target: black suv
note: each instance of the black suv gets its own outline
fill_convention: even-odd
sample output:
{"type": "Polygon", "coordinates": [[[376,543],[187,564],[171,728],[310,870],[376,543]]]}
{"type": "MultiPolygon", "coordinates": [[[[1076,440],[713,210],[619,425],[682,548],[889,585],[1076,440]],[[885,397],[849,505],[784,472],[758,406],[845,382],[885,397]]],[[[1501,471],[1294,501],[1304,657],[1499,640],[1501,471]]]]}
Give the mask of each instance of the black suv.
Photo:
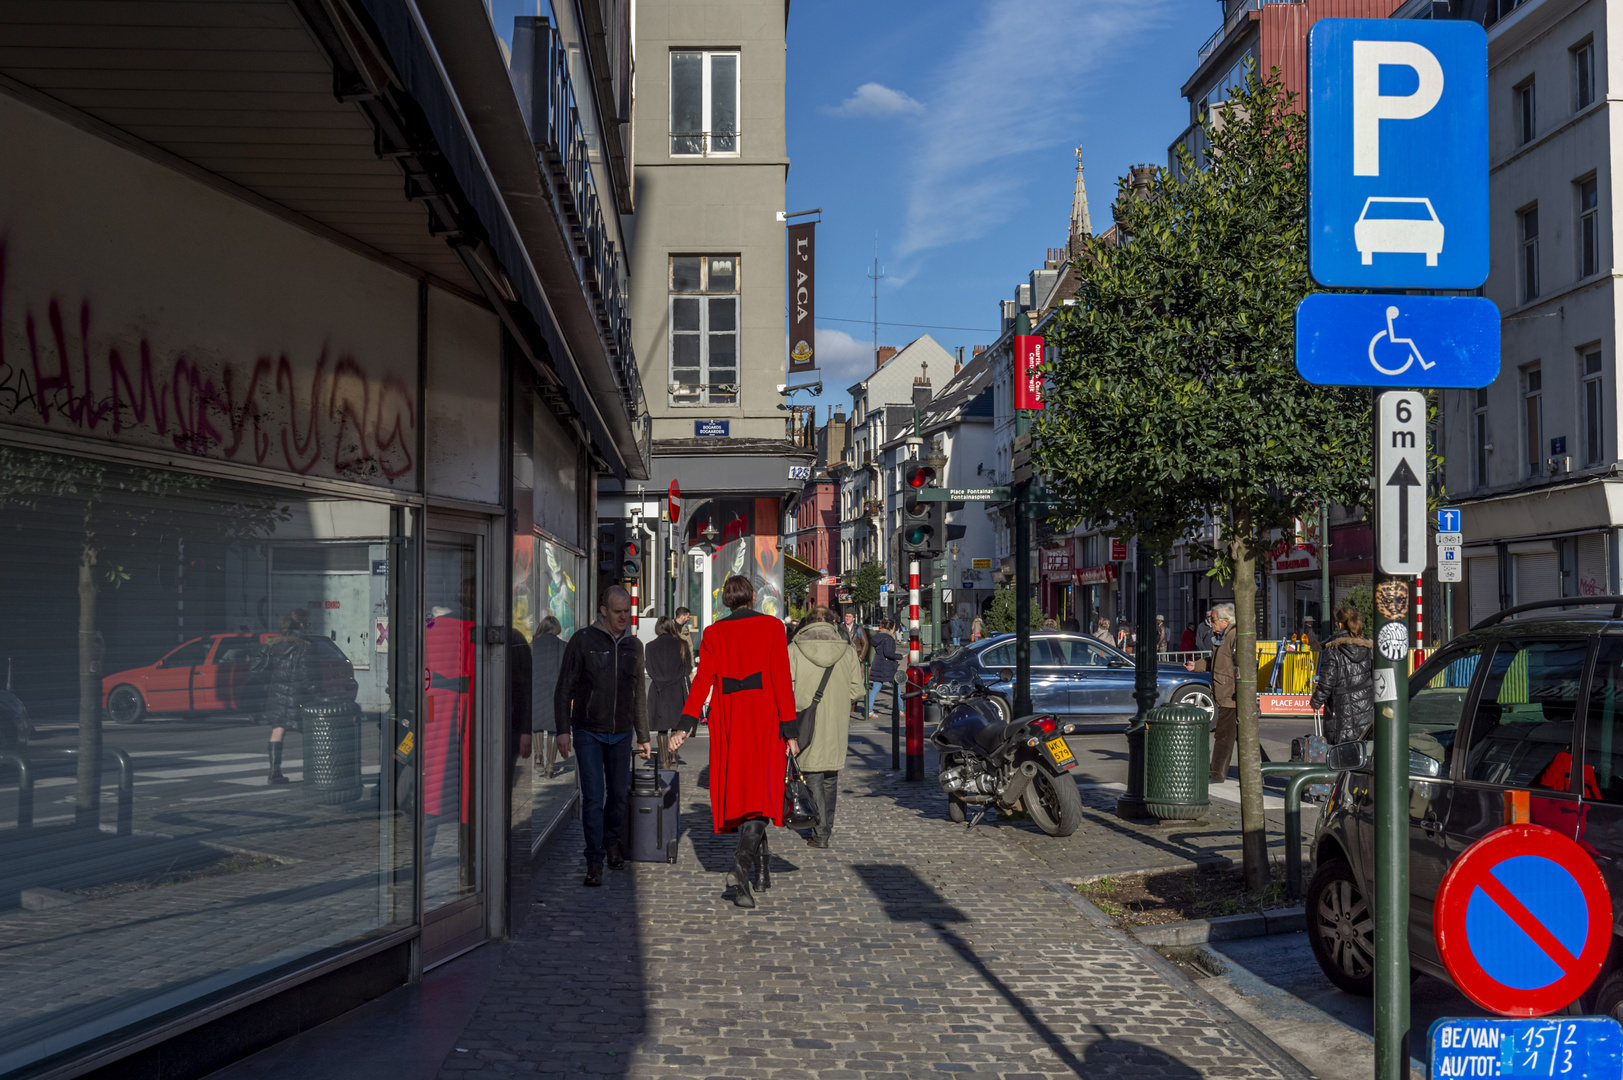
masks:
{"type": "MultiPolygon", "coordinates": [[[[1505,790],[1529,792],[1532,821],[1574,839],[1591,854],[1606,880],[1614,905],[1614,928],[1623,924],[1623,597],[1585,597],[1521,605],[1491,617],[1438,650],[1409,679],[1410,900],[1409,943],[1412,967],[1420,972],[1447,980],[1432,934],[1433,903],[1446,870],[1467,847],[1504,823],[1505,790]],[[1600,606],[1600,610],[1550,611],[1579,604],[1600,606]]],[[[1373,990],[1374,860],[1373,776],[1361,771],[1341,774],[1318,828],[1314,846],[1316,870],[1306,896],[1309,936],[1316,959],[1331,980],[1348,992],[1368,994],[1373,990]]],[[[1623,948],[1615,943],[1604,969],[1578,1001],[1584,1013],[1623,1017],[1623,948]]]]}

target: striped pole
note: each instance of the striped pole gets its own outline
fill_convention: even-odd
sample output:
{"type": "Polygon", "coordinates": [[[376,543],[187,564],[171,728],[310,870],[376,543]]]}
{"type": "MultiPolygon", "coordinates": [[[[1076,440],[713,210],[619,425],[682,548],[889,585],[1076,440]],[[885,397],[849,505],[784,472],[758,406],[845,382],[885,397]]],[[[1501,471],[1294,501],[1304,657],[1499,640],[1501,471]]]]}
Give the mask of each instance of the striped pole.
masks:
{"type": "Polygon", "coordinates": [[[1418,576],[1415,580],[1415,648],[1425,648],[1425,578],[1418,576]]]}
{"type": "Polygon", "coordinates": [[[629,591],[631,599],[631,629],[634,637],[640,634],[640,615],[638,579],[632,578],[629,583],[629,591]]]}
{"type": "Polygon", "coordinates": [[[909,566],[909,621],[910,641],[909,664],[917,664],[920,660],[919,585],[919,565],[917,560],[911,560],[909,566]]]}

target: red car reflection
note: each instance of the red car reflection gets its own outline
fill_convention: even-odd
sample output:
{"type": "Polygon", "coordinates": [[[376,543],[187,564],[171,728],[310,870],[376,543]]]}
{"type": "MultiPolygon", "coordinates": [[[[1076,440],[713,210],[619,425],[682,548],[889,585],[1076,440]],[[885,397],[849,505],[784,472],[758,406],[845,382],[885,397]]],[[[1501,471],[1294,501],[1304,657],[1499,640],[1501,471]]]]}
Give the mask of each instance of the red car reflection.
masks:
{"type": "MultiPolygon", "coordinates": [[[[139,723],[148,714],[228,712],[260,713],[265,692],[253,674],[253,660],[276,634],[261,634],[218,634],[187,641],[151,665],[114,673],[103,678],[103,704],[109,718],[120,724],[139,723]]],[[[320,637],[311,637],[323,691],[336,697],[354,697],[358,688],[352,663],[332,640],[320,637]]]]}

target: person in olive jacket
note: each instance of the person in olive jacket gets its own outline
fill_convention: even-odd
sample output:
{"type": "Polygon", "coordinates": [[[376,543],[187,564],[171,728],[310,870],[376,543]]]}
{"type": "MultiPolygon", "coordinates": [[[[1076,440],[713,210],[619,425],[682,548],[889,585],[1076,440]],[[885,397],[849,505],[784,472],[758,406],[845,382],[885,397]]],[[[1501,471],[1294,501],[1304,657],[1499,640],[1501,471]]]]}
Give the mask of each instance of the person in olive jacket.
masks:
{"type": "Polygon", "coordinates": [[[581,790],[581,810],[587,868],[584,886],[602,886],[604,863],[614,869],[624,864],[625,811],[629,795],[633,736],[640,756],[649,755],[649,731],[645,705],[644,649],[631,624],[631,597],[623,587],[613,585],[604,591],[596,622],[576,632],[565,648],[554,698],[558,751],[563,758],[578,749],[577,768],[581,790]]]}
{"type": "Polygon", "coordinates": [[[1373,641],[1362,636],[1362,616],[1354,605],[1343,605],[1334,612],[1337,628],[1323,644],[1316,685],[1310,702],[1315,709],[1325,708],[1324,734],[1327,743],[1334,744],[1356,741],[1363,738],[1374,723],[1373,641]]]}
{"type": "Polygon", "coordinates": [[[796,710],[806,710],[817,700],[816,713],[799,725],[797,762],[803,773],[819,813],[819,824],[806,839],[813,848],[828,848],[837,801],[839,773],[846,761],[852,701],[861,701],[863,690],[862,664],[837,628],[835,617],[826,606],[818,606],[808,615],[788,649],[796,710]]]}

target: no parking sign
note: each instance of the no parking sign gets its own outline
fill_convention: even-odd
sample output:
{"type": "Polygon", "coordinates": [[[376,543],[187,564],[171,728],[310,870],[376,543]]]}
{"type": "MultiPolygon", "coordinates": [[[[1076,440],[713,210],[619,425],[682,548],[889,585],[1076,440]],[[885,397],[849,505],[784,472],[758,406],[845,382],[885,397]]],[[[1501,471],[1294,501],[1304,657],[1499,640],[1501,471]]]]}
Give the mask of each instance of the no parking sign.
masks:
{"type": "Polygon", "coordinates": [[[1433,930],[1443,963],[1458,988],[1480,1006],[1505,1016],[1528,1017],[1547,1015],[1568,1005],[1587,989],[1603,966],[1611,942],[1612,908],[1603,877],[1588,853],[1567,837],[1540,825],[1514,824],[1492,832],[1466,850],[1445,875],[1434,907],[1433,930]]]}

